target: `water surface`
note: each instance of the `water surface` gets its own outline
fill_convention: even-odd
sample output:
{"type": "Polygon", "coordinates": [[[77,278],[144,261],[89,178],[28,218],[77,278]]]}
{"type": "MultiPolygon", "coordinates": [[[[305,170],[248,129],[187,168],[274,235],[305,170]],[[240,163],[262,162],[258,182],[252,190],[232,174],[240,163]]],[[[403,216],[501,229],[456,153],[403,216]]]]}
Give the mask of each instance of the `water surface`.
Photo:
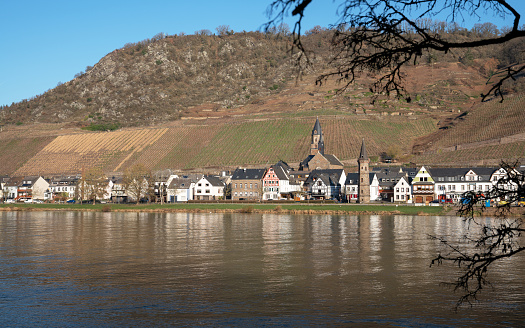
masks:
{"type": "Polygon", "coordinates": [[[3,326],[241,326],[314,326],[325,325],[379,327],[494,327],[521,326],[525,321],[525,258],[521,256],[499,263],[490,275],[494,290],[485,290],[478,305],[455,312],[453,307],[459,296],[439,283],[453,281],[458,272],[454,266],[429,267],[430,261],[442,248],[437,242],[428,238],[428,234],[444,236],[461,244],[460,237],[467,231],[463,221],[455,217],[304,215],[237,214],[197,214],[42,212],[1,212],[0,217],[0,322],[3,326]]]}

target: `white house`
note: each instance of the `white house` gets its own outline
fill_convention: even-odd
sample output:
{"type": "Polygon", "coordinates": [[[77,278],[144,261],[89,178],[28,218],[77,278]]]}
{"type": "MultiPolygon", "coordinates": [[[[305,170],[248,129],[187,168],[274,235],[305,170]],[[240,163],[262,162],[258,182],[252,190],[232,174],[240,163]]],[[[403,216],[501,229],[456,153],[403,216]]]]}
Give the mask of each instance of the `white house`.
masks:
{"type": "Polygon", "coordinates": [[[225,185],[223,181],[217,176],[204,175],[201,179],[196,182],[195,188],[194,199],[197,200],[215,200],[224,199],[224,191],[225,185]]]}
{"type": "Polygon", "coordinates": [[[58,195],[62,195],[68,199],[72,199],[76,197],[77,189],[78,178],[74,177],[54,177],[49,182],[49,187],[45,197],[47,199],[52,199],[58,195]]]}
{"type": "Polygon", "coordinates": [[[401,177],[394,187],[394,202],[412,203],[412,196],[411,185],[407,177],[401,177]]]}
{"type": "Polygon", "coordinates": [[[308,192],[313,199],[340,199],[342,190],[344,190],[344,184],[346,179],[346,175],[343,169],[328,169],[324,170],[313,170],[310,174],[305,183],[308,192]]]}
{"type": "Polygon", "coordinates": [[[173,203],[176,202],[183,202],[193,200],[193,192],[195,184],[192,179],[186,178],[172,178],[166,190],[167,202],[173,203]]]}

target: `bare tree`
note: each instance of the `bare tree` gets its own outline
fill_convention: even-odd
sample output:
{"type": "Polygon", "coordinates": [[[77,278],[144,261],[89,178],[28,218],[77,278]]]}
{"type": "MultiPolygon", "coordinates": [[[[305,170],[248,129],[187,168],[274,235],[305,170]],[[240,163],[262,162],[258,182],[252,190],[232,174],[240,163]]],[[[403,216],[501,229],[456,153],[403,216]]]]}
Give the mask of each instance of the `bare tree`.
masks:
{"type": "Polygon", "coordinates": [[[105,193],[108,183],[104,173],[99,167],[93,167],[88,169],[86,173],[82,177],[81,185],[82,191],[81,191],[88,199],[92,199],[94,205],[97,199],[102,199],[105,193]]]}
{"type": "Polygon", "coordinates": [[[126,170],[124,176],[123,183],[124,181],[124,187],[129,197],[136,200],[136,203],[139,205],[141,198],[145,197],[148,191],[148,181],[151,173],[145,166],[141,164],[137,164],[126,170]]]}
{"type": "Polygon", "coordinates": [[[447,251],[433,259],[431,265],[440,265],[444,263],[453,263],[465,270],[452,284],[455,291],[461,291],[462,295],[457,302],[457,307],[465,303],[471,304],[477,299],[477,295],[490,283],[487,278],[489,271],[495,263],[514,256],[525,251],[525,245],[520,245],[519,238],[525,231],[522,217],[513,217],[508,214],[512,204],[525,200],[525,173],[518,170],[519,166],[517,162],[513,164],[501,163],[501,175],[495,183],[493,188],[489,191],[470,191],[464,194],[458,214],[464,217],[468,224],[468,234],[464,237],[474,248],[470,252],[454,244],[442,237],[430,236],[438,240],[446,247],[447,251]],[[486,211],[487,201],[495,204],[497,210],[496,214],[499,219],[495,225],[488,224],[485,220],[480,220],[476,213],[486,211]]]}
{"type": "MultiPolygon", "coordinates": [[[[334,54],[331,61],[335,69],[318,77],[316,83],[323,83],[327,78],[334,77],[348,86],[363,72],[371,72],[380,76],[371,87],[372,92],[394,93],[410,102],[410,97],[404,88],[404,73],[402,69],[409,64],[418,62],[426,51],[447,53],[456,49],[468,49],[486,46],[505,44],[511,40],[524,37],[525,31],[520,24],[520,15],[514,7],[504,0],[341,0],[337,14],[340,18],[332,26],[333,33],[332,46],[334,54]],[[447,40],[428,20],[438,15],[447,16],[452,23],[467,17],[480,17],[489,14],[496,16],[509,17],[513,25],[503,33],[494,34],[495,30],[488,25],[481,29],[484,33],[478,38],[465,41],[447,40]]],[[[299,50],[298,61],[309,61],[308,52],[301,41],[302,23],[307,8],[314,0],[273,0],[268,8],[269,22],[264,27],[268,28],[279,24],[290,11],[297,19],[293,29],[294,38],[294,49],[299,50]]],[[[506,81],[515,79],[517,75],[525,70],[525,63],[515,63],[493,75],[493,81],[488,92],[482,95],[483,100],[492,95],[503,99],[502,85],[506,81]]]]}
{"type": "Polygon", "coordinates": [[[217,27],[216,30],[219,36],[222,36],[231,35],[234,33],[233,30],[231,30],[229,25],[221,25],[217,27]]]}

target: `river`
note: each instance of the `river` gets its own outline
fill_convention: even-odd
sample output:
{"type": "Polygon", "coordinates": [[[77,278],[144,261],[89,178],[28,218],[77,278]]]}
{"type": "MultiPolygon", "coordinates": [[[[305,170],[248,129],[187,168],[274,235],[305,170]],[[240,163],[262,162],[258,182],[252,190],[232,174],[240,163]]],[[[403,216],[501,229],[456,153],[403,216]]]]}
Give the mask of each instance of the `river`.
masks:
{"type": "Polygon", "coordinates": [[[462,237],[468,227],[457,217],[248,214],[54,212],[0,212],[0,325],[13,327],[148,326],[287,326],[424,327],[515,327],[525,325],[525,257],[521,256],[498,263],[490,274],[493,289],[487,288],[474,306],[453,310],[459,295],[440,283],[454,281],[459,269],[451,265],[429,267],[430,261],[443,247],[427,235],[443,236],[465,247],[462,237]]]}

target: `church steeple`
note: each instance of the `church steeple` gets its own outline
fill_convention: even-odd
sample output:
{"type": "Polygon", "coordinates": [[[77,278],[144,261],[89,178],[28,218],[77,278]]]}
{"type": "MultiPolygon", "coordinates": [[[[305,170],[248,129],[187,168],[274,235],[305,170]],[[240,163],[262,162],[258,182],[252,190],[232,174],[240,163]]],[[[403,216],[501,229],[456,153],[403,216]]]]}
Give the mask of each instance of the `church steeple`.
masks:
{"type": "Polygon", "coordinates": [[[312,131],[312,141],[311,146],[310,155],[314,155],[319,152],[320,153],[324,155],[324,138],[321,127],[318,117],[317,118],[312,131]]]}
{"type": "Polygon", "coordinates": [[[359,203],[366,203],[370,202],[371,195],[370,194],[369,168],[369,163],[370,161],[367,155],[364,138],[363,139],[360,154],[358,160],[359,170],[358,199],[359,203]]]}
{"type": "Polygon", "coordinates": [[[365,144],[364,137],[362,140],[362,144],[360,152],[359,159],[367,160],[368,158],[366,149],[365,144]]]}

